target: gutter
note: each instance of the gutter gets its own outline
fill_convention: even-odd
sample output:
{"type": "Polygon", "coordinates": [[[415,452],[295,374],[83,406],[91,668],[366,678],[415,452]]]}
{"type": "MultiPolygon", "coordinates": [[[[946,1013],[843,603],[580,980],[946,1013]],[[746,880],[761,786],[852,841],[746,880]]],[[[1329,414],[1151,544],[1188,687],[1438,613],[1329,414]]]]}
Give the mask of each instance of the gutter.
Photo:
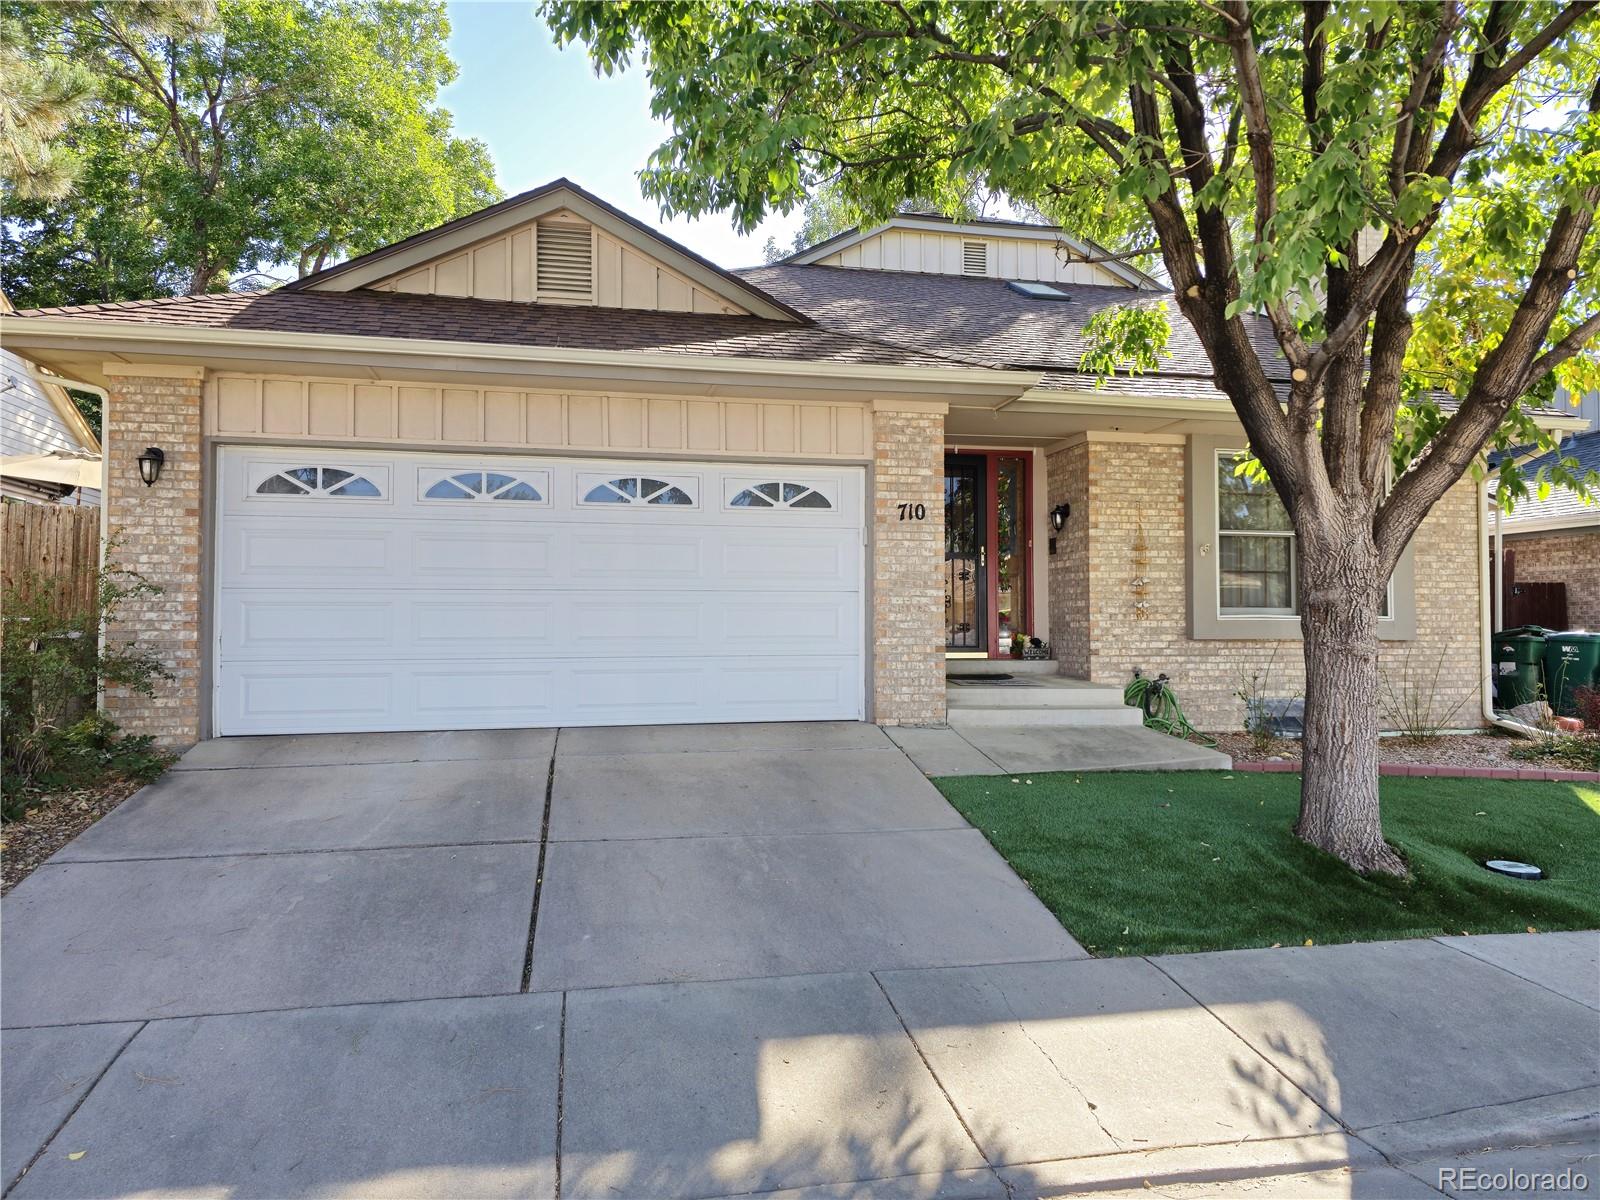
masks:
{"type": "Polygon", "coordinates": [[[5,344],[18,347],[59,349],[97,343],[120,344],[166,352],[184,347],[212,352],[250,350],[302,352],[320,350],[414,358],[427,357],[476,360],[551,367],[657,368],[672,371],[701,371],[815,380],[831,378],[852,380],[973,386],[1009,395],[1035,386],[1045,373],[961,365],[922,367],[769,359],[732,355],[674,354],[655,351],[608,351],[561,347],[532,347],[492,343],[290,332],[159,326],[125,322],[95,322],[81,318],[15,317],[5,322],[5,344]]]}

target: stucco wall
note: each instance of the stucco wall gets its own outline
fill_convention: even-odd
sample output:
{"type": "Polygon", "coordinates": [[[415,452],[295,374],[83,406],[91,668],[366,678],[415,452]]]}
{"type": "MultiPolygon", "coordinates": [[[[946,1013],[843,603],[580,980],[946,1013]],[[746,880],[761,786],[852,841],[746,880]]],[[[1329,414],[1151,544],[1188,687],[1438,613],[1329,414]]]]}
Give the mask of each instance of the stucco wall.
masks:
{"type": "MultiPolygon", "coordinates": [[[[1082,512],[1075,501],[1069,526],[1083,530],[1082,540],[1065,539],[1051,567],[1052,586],[1061,578],[1072,595],[1078,569],[1062,561],[1062,553],[1087,554],[1087,628],[1075,600],[1052,596],[1053,636],[1065,673],[1081,675],[1082,643],[1088,643],[1088,678],[1123,685],[1135,667],[1169,675],[1187,715],[1199,728],[1222,731],[1242,728],[1244,705],[1237,695],[1251,675],[1263,678],[1262,693],[1275,698],[1303,696],[1304,666],[1299,640],[1194,640],[1189,637],[1189,590],[1184,495],[1186,450],[1182,442],[1088,441],[1050,456],[1051,494],[1056,495],[1057,476],[1083,471],[1087,490],[1082,512]]],[[[1476,489],[1463,481],[1429,515],[1416,539],[1417,638],[1383,643],[1380,660],[1385,677],[1397,692],[1408,679],[1434,693],[1437,718],[1450,728],[1479,725],[1479,614],[1476,489]]]]}
{"type": "Polygon", "coordinates": [[[1505,536],[1505,548],[1515,552],[1515,581],[1520,582],[1565,582],[1567,591],[1568,622],[1571,627],[1600,631],[1600,522],[1591,528],[1505,536]]]}

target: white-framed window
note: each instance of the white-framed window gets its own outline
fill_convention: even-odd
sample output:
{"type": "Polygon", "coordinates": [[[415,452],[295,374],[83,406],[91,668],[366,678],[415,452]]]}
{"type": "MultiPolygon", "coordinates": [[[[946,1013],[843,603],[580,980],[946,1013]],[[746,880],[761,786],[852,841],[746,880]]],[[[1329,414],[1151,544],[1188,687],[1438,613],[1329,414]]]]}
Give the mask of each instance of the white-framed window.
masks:
{"type": "MultiPolygon", "coordinates": [[[[1217,452],[1217,484],[1218,616],[1299,616],[1296,540],[1291,519],[1271,483],[1237,474],[1239,451],[1227,450],[1217,452]]],[[[1380,620],[1390,617],[1395,583],[1391,577],[1380,607],[1380,620]]]]}
{"type": "Polygon", "coordinates": [[[375,499],[383,497],[382,488],[371,479],[355,470],[332,467],[305,466],[284,469],[266,477],[254,488],[255,494],[271,496],[302,496],[375,499]]]}
{"type": "Polygon", "coordinates": [[[680,478],[663,479],[649,474],[615,476],[580,474],[577,479],[579,505],[647,505],[693,507],[697,504],[693,485],[688,479],[680,478]]]}
{"type": "Polygon", "coordinates": [[[1216,456],[1218,579],[1218,608],[1221,616],[1291,616],[1298,613],[1295,534],[1288,513],[1270,482],[1257,481],[1237,472],[1236,451],[1219,451],[1216,456]]]}
{"type": "Polygon", "coordinates": [[[747,485],[737,480],[729,485],[730,495],[727,502],[729,509],[768,509],[775,508],[829,510],[834,508],[833,501],[820,485],[789,480],[771,480],[747,485]]]}
{"type": "Polygon", "coordinates": [[[426,501],[513,502],[545,504],[549,481],[542,472],[532,476],[507,471],[485,470],[443,472],[424,472],[421,482],[421,498],[426,501]]]}

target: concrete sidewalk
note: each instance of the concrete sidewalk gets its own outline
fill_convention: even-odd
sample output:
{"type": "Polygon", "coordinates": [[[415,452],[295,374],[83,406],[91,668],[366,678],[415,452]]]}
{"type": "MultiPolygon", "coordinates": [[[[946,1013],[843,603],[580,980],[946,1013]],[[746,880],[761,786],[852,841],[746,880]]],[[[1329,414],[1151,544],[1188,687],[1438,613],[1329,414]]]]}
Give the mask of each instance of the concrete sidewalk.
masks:
{"type": "Polygon", "coordinates": [[[617,987],[11,1030],[5,1034],[5,1172],[21,1198],[145,1195],[431,1197],[557,1195],[629,1197],[1018,1197],[1066,1195],[1429,1197],[1470,1193],[1458,1181],[1508,1171],[1578,1170],[1596,1187],[1600,1110],[1600,934],[1506,936],[1113,960],[1078,960],[617,987]]]}

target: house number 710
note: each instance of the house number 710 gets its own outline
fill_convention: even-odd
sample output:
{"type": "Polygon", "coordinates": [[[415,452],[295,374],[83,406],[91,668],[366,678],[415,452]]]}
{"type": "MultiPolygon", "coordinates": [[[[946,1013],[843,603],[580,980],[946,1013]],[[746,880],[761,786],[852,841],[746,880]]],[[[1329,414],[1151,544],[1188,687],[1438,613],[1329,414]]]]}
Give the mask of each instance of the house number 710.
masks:
{"type": "Polygon", "coordinates": [[[901,503],[898,507],[900,521],[912,520],[921,521],[926,519],[926,506],[921,503],[901,503]]]}

